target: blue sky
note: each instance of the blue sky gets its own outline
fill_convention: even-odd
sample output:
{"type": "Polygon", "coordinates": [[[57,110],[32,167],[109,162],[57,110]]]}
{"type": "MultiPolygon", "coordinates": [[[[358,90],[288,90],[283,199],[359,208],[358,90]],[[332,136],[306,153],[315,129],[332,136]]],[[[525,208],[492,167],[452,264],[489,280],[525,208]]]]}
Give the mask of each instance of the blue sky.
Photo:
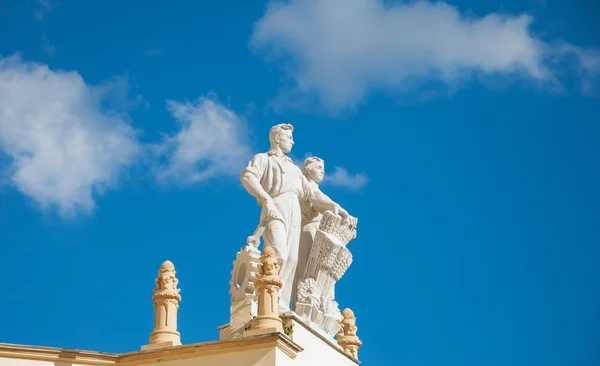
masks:
{"type": "Polygon", "coordinates": [[[338,303],[355,311],[363,345],[359,357],[367,365],[455,366],[538,365],[593,366],[600,362],[600,248],[600,175],[598,167],[600,128],[600,31],[593,2],[539,1],[463,1],[440,3],[357,0],[297,0],[276,5],[257,1],[144,1],[1,1],[0,8],[0,241],[5,274],[1,311],[0,342],[119,352],[134,351],[147,342],[152,325],[152,290],[157,269],[167,258],[175,263],[182,290],[179,326],[184,344],[218,339],[217,326],[227,322],[229,309],[228,285],[232,260],[258,222],[259,208],[238,182],[239,173],[252,154],[268,149],[268,129],[276,123],[288,122],[296,126],[293,156],[297,161],[312,153],[325,159],[327,176],[322,189],[359,219],[358,237],[351,245],[355,261],[337,286],[338,303]]]}

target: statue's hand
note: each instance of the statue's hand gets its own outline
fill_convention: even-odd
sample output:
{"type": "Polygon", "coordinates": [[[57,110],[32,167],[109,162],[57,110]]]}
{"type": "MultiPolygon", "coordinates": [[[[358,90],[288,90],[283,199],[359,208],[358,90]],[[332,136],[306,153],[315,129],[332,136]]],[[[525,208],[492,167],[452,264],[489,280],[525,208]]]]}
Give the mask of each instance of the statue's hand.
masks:
{"type": "Polygon", "coordinates": [[[265,201],[265,207],[267,211],[267,221],[276,220],[284,222],[283,216],[280,214],[272,200],[268,199],[270,200],[265,201]]]}
{"type": "Polygon", "coordinates": [[[353,227],[356,227],[357,222],[357,218],[349,215],[342,220],[345,222],[345,223],[353,227]]]}
{"type": "Polygon", "coordinates": [[[357,218],[353,216],[349,216],[348,221],[350,221],[352,225],[356,227],[357,223],[357,218]]]}
{"type": "Polygon", "coordinates": [[[344,219],[348,218],[349,216],[348,212],[340,206],[339,205],[336,207],[336,211],[334,213],[340,216],[344,219]]]}

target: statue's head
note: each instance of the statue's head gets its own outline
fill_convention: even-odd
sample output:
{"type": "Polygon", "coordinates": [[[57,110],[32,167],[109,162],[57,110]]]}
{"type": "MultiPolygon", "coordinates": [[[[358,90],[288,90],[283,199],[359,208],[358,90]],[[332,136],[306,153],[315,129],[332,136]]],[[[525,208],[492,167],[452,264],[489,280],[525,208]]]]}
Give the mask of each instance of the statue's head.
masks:
{"type": "Polygon", "coordinates": [[[272,127],[270,131],[269,138],[271,149],[279,148],[286,154],[290,152],[294,143],[292,133],[294,129],[291,124],[279,124],[272,127]]]}
{"type": "Polygon", "coordinates": [[[302,167],[302,171],[305,177],[312,180],[318,184],[323,181],[325,172],[324,167],[324,162],[321,158],[315,157],[307,157],[303,163],[302,167]]]}

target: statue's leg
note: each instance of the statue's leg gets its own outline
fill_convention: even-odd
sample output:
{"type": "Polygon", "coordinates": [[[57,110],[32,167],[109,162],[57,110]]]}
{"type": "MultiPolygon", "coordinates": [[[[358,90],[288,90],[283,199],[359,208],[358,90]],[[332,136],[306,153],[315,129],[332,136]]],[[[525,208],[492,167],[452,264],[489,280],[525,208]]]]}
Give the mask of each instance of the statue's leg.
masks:
{"type": "Polygon", "coordinates": [[[281,272],[281,278],[284,285],[283,286],[280,293],[280,308],[285,311],[293,309],[295,304],[291,304],[292,296],[295,297],[294,278],[296,273],[298,261],[301,224],[301,214],[299,202],[297,197],[290,197],[289,202],[286,220],[286,237],[288,252],[285,268],[281,272]]]}
{"type": "Polygon", "coordinates": [[[287,311],[294,308],[294,304],[290,308],[290,303],[295,292],[294,289],[294,279],[297,267],[298,257],[299,235],[288,232],[288,247],[289,249],[285,264],[280,273],[280,277],[283,283],[283,286],[280,293],[280,309],[287,311]],[[289,236],[293,236],[291,239],[289,236]]]}
{"type": "Polygon", "coordinates": [[[288,254],[286,231],[285,224],[278,220],[270,220],[266,225],[265,230],[263,234],[263,238],[265,242],[265,246],[271,246],[275,250],[280,266],[280,274],[284,265],[287,260],[288,254]]]}
{"type": "Polygon", "coordinates": [[[290,310],[290,303],[292,295],[292,287],[298,259],[298,251],[300,234],[301,216],[300,208],[298,198],[294,195],[286,194],[274,198],[274,202],[284,221],[272,220],[267,223],[263,237],[266,245],[272,246],[276,253],[281,267],[279,271],[281,281],[283,285],[280,291],[280,298],[279,303],[280,311],[286,311],[290,310]]]}

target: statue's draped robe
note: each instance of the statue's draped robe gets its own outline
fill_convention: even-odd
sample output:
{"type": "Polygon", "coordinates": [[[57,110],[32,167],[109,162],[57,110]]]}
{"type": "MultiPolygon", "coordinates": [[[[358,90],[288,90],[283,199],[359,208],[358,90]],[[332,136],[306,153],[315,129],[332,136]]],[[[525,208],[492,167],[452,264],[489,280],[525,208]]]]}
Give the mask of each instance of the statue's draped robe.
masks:
{"type": "Polygon", "coordinates": [[[276,252],[281,267],[279,274],[283,285],[280,292],[279,306],[281,310],[289,310],[291,297],[296,291],[294,278],[298,262],[299,246],[302,218],[300,201],[308,201],[308,196],[312,188],[300,170],[289,157],[270,150],[269,152],[256,154],[249,163],[242,174],[248,173],[254,175],[271,198],[283,221],[271,219],[267,221],[267,210],[263,205],[260,219],[261,223],[266,221],[266,225],[263,234],[264,245],[273,247],[276,252]]]}

